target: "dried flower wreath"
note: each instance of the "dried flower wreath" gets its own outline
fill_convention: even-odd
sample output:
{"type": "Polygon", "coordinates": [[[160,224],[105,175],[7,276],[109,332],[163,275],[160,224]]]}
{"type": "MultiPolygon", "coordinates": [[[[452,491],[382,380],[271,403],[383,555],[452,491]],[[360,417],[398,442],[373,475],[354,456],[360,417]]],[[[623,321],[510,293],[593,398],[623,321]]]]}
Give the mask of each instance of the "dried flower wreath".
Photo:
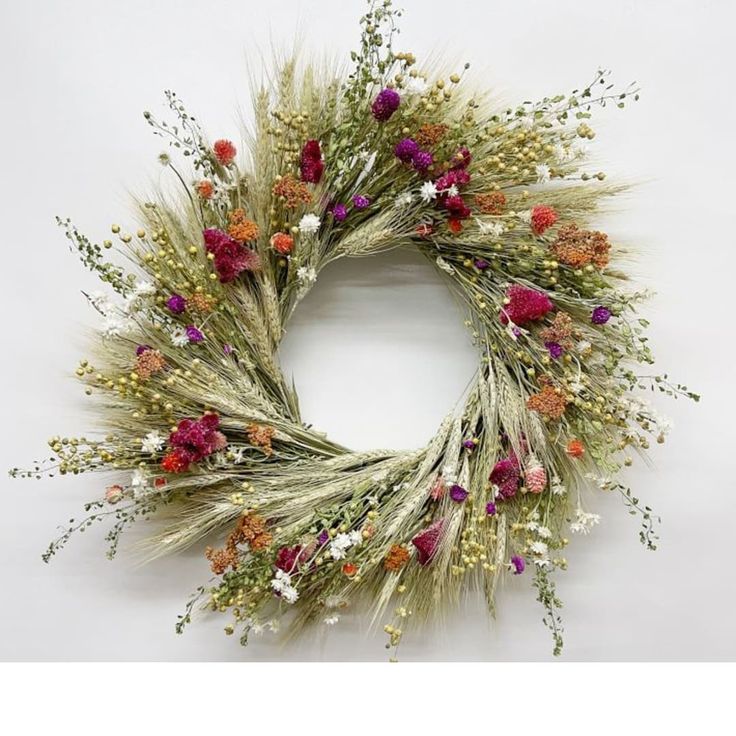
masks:
{"type": "Polygon", "coordinates": [[[173,92],[166,93],[175,124],[144,114],[152,129],[191,162],[193,173],[183,174],[167,153],[159,159],[184,190],[178,199],[161,193],[140,205],[141,228],[133,234],[111,227],[134,268],[130,273],[103,257],[111,241],[96,246],[67,221],[59,221],[85,265],[119,296],[85,295],[105,320],[92,359],[76,368],[109,431],[103,439],[52,437],[52,458],[17,476],[113,471],[120,476],[46,551],[46,562],[79,529],[110,519],[109,556],[115,555],[121,531],[137,519],[161,516],[165,522],[147,545],[150,556],[180,551],[206,537],[225,536],[205,552],[215,578],[197,590],[176,627],[181,632],[198,603],[233,616],[226,629],[246,643],[250,634],[274,629],[287,611],[293,631],[311,619],[334,625],[346,607],[364,601],[388,634],[387,647],[397,649],[408,620],[425,620],[469,588],[483,590],[492,611],[498,581],[505,572],[530,575],[559,654],[562,630],[552,572],[564,568],[568,532],[587,533],[600,519],[583,508],[582,491],[591,486],[621,494],[630,513],[642,516],[641,542],[654,550],[656,515],[614,477],[668,427],[635,392],[650,386],[670,395],[698,398],[685,387],[636,372],[636,365],[653,363],[636,306],[646,294],[624,289],[624,275],[609,265],[618,250],[603,232],[588,229],[587,221],[600,199],[620,191],[585,169],[592,108],[638,99],[637,88],[615,89],[602,71],[583,89],[498,112],[481,96],[466,92],[461,73],[445,77],[418,69],[413,54],[393,51],[398,11],[385,0],[372,3],[361,21],[361,43],[347,79],[289,59],[278,64],[274,82],[254,95],[254,127],[244,162],[229,139],[209,142],[173,92]],[[351,452],[301,421],[296,391],[279,370],[278,350],[286,322],[325,266],[337,258],[364,256],[394,247],[414,247],[431,259],[465,307],[480,363],[471,389],[424,449],[413,452],[351,452]]]}

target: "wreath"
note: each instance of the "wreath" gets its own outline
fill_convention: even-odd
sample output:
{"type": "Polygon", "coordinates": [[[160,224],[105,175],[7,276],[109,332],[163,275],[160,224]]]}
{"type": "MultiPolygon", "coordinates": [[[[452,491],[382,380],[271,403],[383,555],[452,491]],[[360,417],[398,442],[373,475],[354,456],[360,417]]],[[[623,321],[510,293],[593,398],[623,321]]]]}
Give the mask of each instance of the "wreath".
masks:
{"type": "Polygon", "coordinates": [[[114,242],[92,243],[68,220],[58,221],[83,261],[109,289],[84,295],[104,319],[92,352],[75,370],[107,431],[101,438],[51,437],[52,456],[17,476],[113,472],[115,482],[51,543],[43,558],[47,562],[75,532],[107,519],[109,556],[115,555],[121,533],[137,519],[161,519],[145,550],[151,558],[202,543],[213,577],[193,594],[176,626],[180,633],[199,607],[230,614],[225,631],[246,643],[250,635],[276,629],[285,614],[294,630],[310,620],[334,625],[347,607],[365,606],[383,626],[394,651],[408,626],[431,618],[470,589],[482,590],[492,612],[498,582],[506,573],[530,577],[559,655],[563,628],[552,574],[565,567],[569,532],[587,534],[600,518],[585,508],[592,488],[620,494],[630,513],[641,515],[640,541],[651,550],[656,548],[655,514],[616,478],[619,470],[666,435],[667,425],[637,393],[650,386],[672,396],[696,394],[640,368],[654,362],[637,308],[646,293],[632,290],[614,264],[622,250],[588,222],[602,199],[622,190],[588,167],[586,145],[596,136],[589,123],[594,107],[623,106],[639,97],[636,85],[615,89],[604,70],[580,90],[503,110],[469,87],[465,72],[444,76],[394,48],[398,12],[385,0],[371,3],[361,22],[361,39],[349,76],[287,58],[254,96],[254,114],[244,156],[225,138],[211,144],[174,92],[166,92],[172,123],[145,112],[147,124],[174,149],[159,158],[178,189],[160,191],[140,202],[138,230],[112,225],[113,238],[131,266],[105,256],[114,242]],[[296,390],[279,368],[279,345],[290,317],[328,263],[400,247],[414,248],[429,258],[461,301],[479,358],[471,387],[425,448],[410,452],[353,452],[303,422],[296,390]]]}

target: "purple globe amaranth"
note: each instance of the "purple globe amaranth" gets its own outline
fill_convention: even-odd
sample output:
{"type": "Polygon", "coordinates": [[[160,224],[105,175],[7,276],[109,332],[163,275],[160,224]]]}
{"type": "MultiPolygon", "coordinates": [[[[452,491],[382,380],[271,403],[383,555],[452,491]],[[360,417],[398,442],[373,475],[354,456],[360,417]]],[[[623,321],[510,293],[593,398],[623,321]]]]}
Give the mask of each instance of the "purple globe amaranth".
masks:
{"type": "Polygon", "coordinates": [[[452,500],[458,503],[461,503],[465,501],[469,495],[467,490],[458,484],[455,484],[451,486],[449,494],[452,500]]]}
{"type": "Polygon", "coordinates": [[[379,92],[373,102],[371,107],[372,113],[375,119],[380,122],[384,122],[388,121],[400,105],[401,99],[399,94],[393,89],[387,88],[379,92]]]}
{"type": "Polygon", "coordinates": [[[484,259],[476,259],[474,263],[476,269],[477,269],[482,271],[487,269],[490,265],[490,263],[484,259]]]}
{"type": "Polygon", "coordinates": [[[554,359],[560,358],[563,353],[563,348],[559,343],[555,342],[545,342],[545,346],[548,351],[550,356],[554,359]]]}
{"type": "Polygon", "coordinates": [[[511,558],[511,563],[514,568],[514,575],[518,575],[523,573],[526,567],[525,561],[521,556],[516,555],[511,558]]]}
{"type": "Polygon", "coordinates": [[[347,208],[343,203],[339,203],[334,205],[332,209],[332,215],[336,221],[341,222],[345,220],[348,214],[347,208]]]}
{"type": "Polygon", "coordinates": [[[186,299],[182,296],[178,294],[173,294],[167,299],[166,304],[170,311],[175,314],[179,314],[183,313],[186,309],[186,299]]]}
{"type": "Polygon", "coordinates": [[[353,195],[352,200],[353,206],[358,210],[363,210],[370,206],[371,200],[368,196],[362,195],[353,195]]]}
{"type": "Polygon", "coordinates": [[[412,138],[404,138],[398,142],[394,148],[394,155],[404,163],[410,163],[414,157],[419,151],[419,145],[412,138]]]}
{"type": "Polygon", "coordinates": [[[610,310],[603,306],[597,306],[593,311],[591,315],[591,323],[598,325],[602,325],[607,323],[612,315],[610,310]]]}
{"type": "Polygon", "coordinates": [[[186,326],[186,335],[190,342],[198,343],[204,341],[204,336],[202,332],[193,325],[186,326]]]}
{"type": "Polygon", "coordinates": [[[488,502],[486,505],[486,514],[490,516],[495,515],[497,510],[496,508],[496,504],[493,502],[488,502]]]}
{"type": "Polygon", "coordinates": [[[433,163],[433,156],[429,152],[420,150],[412,157],[412,163],[415,169],[420,172],[426,171],[433,163]]]}

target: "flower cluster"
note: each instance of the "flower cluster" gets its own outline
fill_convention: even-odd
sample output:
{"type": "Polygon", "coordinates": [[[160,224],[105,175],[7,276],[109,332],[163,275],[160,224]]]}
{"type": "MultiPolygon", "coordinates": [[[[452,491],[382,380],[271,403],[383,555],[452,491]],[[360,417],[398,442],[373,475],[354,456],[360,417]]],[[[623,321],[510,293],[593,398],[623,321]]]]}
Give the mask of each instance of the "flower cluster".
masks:
{"type": "Polygon", "coordinates": [[[220,422],[219,416],[215,414],[207,414],[199,419],[185,419],[179,422],[175,431],[170,434],[168,442],[171,451],[162,460],[161,465],[164,470],[175,473],[187,470],[191,464],[199,462],[215,452],[224,449],[228,443],[224,434],[218,430],[220,422]]]}

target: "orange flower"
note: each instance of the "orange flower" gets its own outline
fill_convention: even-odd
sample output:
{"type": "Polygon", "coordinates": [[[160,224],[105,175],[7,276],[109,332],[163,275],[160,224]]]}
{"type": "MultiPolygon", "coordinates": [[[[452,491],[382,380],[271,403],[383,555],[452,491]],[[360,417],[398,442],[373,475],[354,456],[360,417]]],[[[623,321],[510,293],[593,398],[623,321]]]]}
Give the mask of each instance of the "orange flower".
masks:
{"type": "Polygon", "coordinates": [[[610,243],[606,234],[598,231],[581,230],[575,223],[559,228],[557,240],[550,246],[552,252],[561,263],[577,269],[592,263],[596,268],[604,268],[609,262],[610,243]]]}
{"type": "Polygon", "coordinates": [[[207,200],[211,198],[214,192],[214,187],[211,181],[205,179],[198,182],[195,186],[195,188],[198,194],[202,199],[207,200]]]}
{"type": "Polygon", "coordinates": [[[527,408],[540,414],[547,419],[556,420],[561,418],[564,414],[568,402],[566,398],[559,388],[554,387],[550,379],[546,377],[542,377],[538,380],[542,388],[537,394],[533,394],[527,401],[527,408]]]}
{"type": "Polygon", "coordinates": [[[301,204],[309,204],[312,200],[312,196],[307,187],[303,182],[297,180],[290,173],[281,177],[274,185],[272,191],[273,195],[280,198],[283,198],[286,209],[294,209],[301,204]]]}
{"type": "Polygon", "coordinates": [[[434,124],[428,123],[421,126],[417,132],[414,138],[417,144],[421,146],[431,146],[436,144],[442,140],[450,128],[444,124],[434,124]]]}
{"type": "Polygon", "coordinates": [[[342,567],[342,572],[348,577],[352,577],[359,571],[356,565],[350,562],[346,562],[342,567]]]}
{"type": "Polygon", "coordinates": [[[203,313],[208,313],[212,311],[215,301],[212,297],[201,292],[194,292],[191,296],[187,297],[187,306],[203,313]]]}
{"type": "Polygon", "coordinates": [[[261,448],[266,456],[270,456],[273,454],[272,441],[275,431],[272,427],[265,425],[255,423],[251,423],[246,426],[245,430],[249,442],[253,445],[261,448]]]}
{"type": "Polygon", "coordinates": [[[585,452],[584,444],[578,439],[573,439],[568,442],[567,449],[567,454],[575,458],[579,458],[583,456],[585,452]]]}
{"type": "Polygon", "coordinates": [[[448,220],[448,227],[453,234],[458,234],[463,231],[463,226],[461,220],[453,218],[448,220]]]}
{"type": "Polygon", "coordinates": [[[239,208],[232,211],[229,216],[230,220],[230,225],[228,229],[228,234],[234,239],[243,242],[254,240],[258,238],[259,233],[259,229],[256,223],[246,218],[245,210],[239,208]]]}
{"type": "Polygon", "coordinates": [[[163,371],[166,366],[166,362],[163,356],[158,350],[150,349],[146,349],[137,356],[135,364],[135,371],[143,382],[148,380],[152,375],[163,371]]]}
{"type": "Polygon", "coordinates": [[[384,561],[384,568],[388,571],[399,571],[409,561],[410,557],[408,550],[403,545],[394,544],[391,547],[384,561]]]}
{"type": "Polygon", "coordinates": [[[233,162],[237,151],[234,145],[231,141],[224,139],[216,140],[213,146],[213,151],[217,160],[221,165],[226,166],[233,162]]]}
{"type": "Polygon", "coordinates": [[[282,255],[287,255],[292,252],[294,244],[294,240],[292,236],[286,233],[278,232],[271,237],[270,242],[275,251],[282,255]]]}
{"type": "Polygon", "coordinates": [[[498,215],[503,214],[507,201],[503,192],[499,191],[483,194],[479,194],[475,196],[475,202],[482,214],[498,215]]]}

